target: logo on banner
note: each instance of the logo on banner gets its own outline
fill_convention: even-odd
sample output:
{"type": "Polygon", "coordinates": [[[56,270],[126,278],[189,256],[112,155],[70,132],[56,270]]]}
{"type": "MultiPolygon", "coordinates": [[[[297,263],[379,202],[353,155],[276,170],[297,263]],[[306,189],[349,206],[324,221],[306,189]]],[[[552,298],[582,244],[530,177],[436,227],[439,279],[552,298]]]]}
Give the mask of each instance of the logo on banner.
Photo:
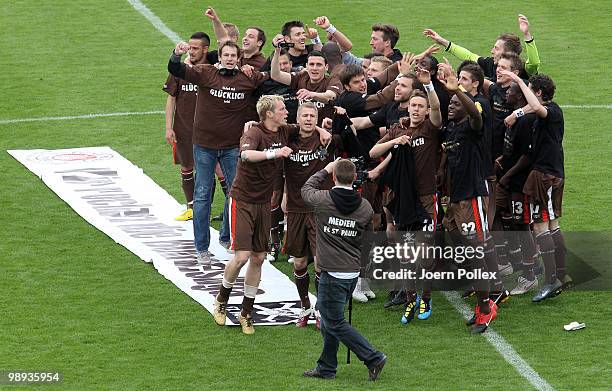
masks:
{"type": "Polygon", "coordinates": [[[111,159],[115,156],[111,153],[97,152],[94,151],[90,152],[79,151],[71,152],[64,152],[46,151],[29,157],[29,160],[33,160],[42,162],[62,164],[74,162],[79,162],[102,161],[111,159]]]}

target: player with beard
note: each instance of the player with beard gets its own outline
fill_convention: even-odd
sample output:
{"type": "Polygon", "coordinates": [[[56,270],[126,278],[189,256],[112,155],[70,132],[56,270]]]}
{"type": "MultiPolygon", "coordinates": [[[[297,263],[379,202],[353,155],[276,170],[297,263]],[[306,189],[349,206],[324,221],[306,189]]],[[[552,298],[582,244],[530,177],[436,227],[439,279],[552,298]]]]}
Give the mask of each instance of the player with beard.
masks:
{"type": "MultiPolygon", "coordinates": [[[[473,248],[484,247],[484,259],[474,256],[468,262],[473,270],[487,271],[487,255],[493,245],[489,239],[488,227],[486,223],[486,211],[487,205],[484,199],[487,195],[484,171],[483,121],[478,108],[471,98],[459,89],[459,83],[450,65],[448,63],[439,65],[443,75],[442,81],[449,92],[455,95],[450,99],[448,114],[449,120],[445,133],[445,138],[447,177],[447,186],[446,193],[450,195],[450,202],[444,220],[444,224],[457,245],[469,246],[473,248]]],[[[468,324],[474,323],[473,333],[484,332],[497,315],[497,305],[489,297],[489,281],[481,278],[474,281],[478,302],[475,308],[474,316],[468,324]]]]}
{"type": "MultiPolygon", "coordinates": [[[[316,227],[313,209],[305,205],[300,193],[303,185],[311,176],[324,168],[332,159],[333,154],[330,146],[321,144],[320,138],[316,128],[318,112],[315,103],[307,102],[300,105],[298,109],[297,120],[299,127],[299,133],[289,138],[288,146],[294,151],[284,160],[286,183],[287,236],[285,246],[285,252],[294,258],[293,269],[296,285],[302,305],[302,311],[296,324],[297,327],[306,327],[310,316],[315,315],[317,323],[317,328],[320,328],[320,316],[311,305],[308,294],[310,277],[308,271],[308,256],[316,256],[316,227]]],[[[317,290],[320,274],[315,257],[316,286],[317,290]]],[[[326,188],[331,188],[331,180],[326,188]]]]}
{"type": "MultiPolygon", "coordinates": [[[[545,75],[531,76],[528,87],[520,77],[504,71],[504,75],[509,77],[518,84],[530,107],[537,117],[533,129],[531,148],[531,155],[533,162],[532,169],[527,178],[523,190],[529,199],[533,228],[544,263],[545,278],[544,285],[538,293],[532,298],[532,302],[538,302],[558,295],[562,289],[572,283],[572,278],[565,272],[565,262],[566,250],[564,238],[560,230],[559,221],[562,211],[562,200],[564,184],[564,156],[562,143],[564,134],[564,121],[562,109],[553,100],[556,87],[551,78],[545,75]]],[[[519,111],[516,115],[521,116],[519,111]]]]}
{"type": "MultiPolygon", "coordinates": [[[[170,74],[162,88],[168,94],[165,113],[166,131],[165,138],[166,142],[173,147],[174,164],[180,164],[182,187],[187,203],[187,209],[175,219],[179,221],[187,221],[193,218],[194,169],[193,156],[193,123],[197,94],[197,85],[187,82],[170,74]]],[[[205,64],[210,41],[209,35],[202,32],[196,32],[189,39],[188,59],[191,65],[205,64]]]]}
{"type": "MultiPolygon", "coordinates": [[[[436,174],[439,162],[440,130],[442,123],[442,117],[439,101],[433,85],[429,71],[417,67],[417,77],[419,82],[423,84],[427,94],[419,90],[413,91],[409,99],[408,116],[392,126],[387,134],[368,152],[372,158],[378,158],[389,152],[397,145],[411,145],[414,158],[416,183],[415,184],[420,203],[425,209],[431,221],[423,229],[426,233],[423,238],[426,244],[432,244],[439,213],[439,202],[436,187],[436,174]]],[[[431,314],[431,281],[424,281],[422,297],[417,297],[414,281],[410,281],[406,293],[407,305],[401,323],[408,324],[417,313],[419,319],[428,319],[431,314]]],[[[436,265],[434,259],[420,259],[423,268],[428,271],[432,271],[436,265]]],[[[396,227],[402,232],[409,227],[396,227]]],[[[393,197],[403,197],[403,194],[396,193],[393,197]]]]}
{"type": "MultiPolygon", "coordinates": [[[[538,257],[533,237],[530,231],[531,216],[529,210],[529,201],[523,191],[524,184],[531,169],[530,147],[532,130],[536,115],[532,112],[519,117],[514,124],[506,129],[503,155],[495,162],[500,174],[500,179],[497,185],[496,197],[497,209],[502,222],[505,236],[509,244],[509,254],[513,264],[523,269],[523,275],[518,278],[518,284],[509,294],[514,295],[521,295],[537,288],[538,284],[534,271],[534,267],[538,257]]],[[[516,83],[512,82],[507,93],[507,103],[518,109],[528,104],[520,88],[516,83]]]]}
{"type": "MultiPolygon", "coordinates": [[[[209,218],[212,199],[213,177],[216,164],[220,163],[229,188],[234,178],[239,152],[239,142],[248,113],[248,95],[270,76],[266,73],[257,72],[250,78],[236,68],[240,54],[240,49],[234,42],[226,42],[220,47],[221,59],[220,64],[214,65],[203,64],[189,67],[180,61],[182,55],[188,51],[189,45],[181,41],[175,48],[168,64],[168,70],[172,75],[198,85],[199,94],[196,103],[193,132],[193,150],[196,172],[194,196],[194,238],[198,263],[205,266],[210,264],[210,254],[208,250],[210,242],[209,218]]],[[[229,242],[230,236],[226,206],[224,213],[224,220],[220,234],[220,242],[229,242]]]]}
{"type": "MultiPolygon", "coordinates": [[[[427,29],[422,33],[443,47],[449,52],[461,60],[469,60],[477,62],[483,70],[486,77],[493,80],[496,78],[496,69],[500,58],[503,53],[512,53],[518,56],[522,51],[522,47],[518,36],[511,33],[505,33],[498,36],[491,51],[492,57],[482,57],[442,37],[433,30],[427,29]]],[[[524,65],[520,70],[520,76],[526,79],[530,76],[538,73],[540,62],[538,51],[535,45],[534,38],[529,31],[529,22],[526,16],[519,14],[518,17],[519,29],[523,31],[527,55],[527,60],[524,65]]]]}
{"type": "Polygon", "coordinates": [[[281,39],[276,38],[273,42],[275,49],[272,59],[271,70],[271,78],[278,82],[289,86],[292,91],[294,91],[297,98],[300,103],[306,101],[315,101],[319,111],[319,118],[331,117],[333,113],[333,106],[327,104],[331,101],[341,92],[342,88],[340,81],[335,77],[329,77],[325,75],[327,68],[327,63],[325,58],[319,51],[314,51],[309,54],[306,66],[306,72],[302,72],[297,74],[293,74],[281,71],[279,61],[281,39]]]}

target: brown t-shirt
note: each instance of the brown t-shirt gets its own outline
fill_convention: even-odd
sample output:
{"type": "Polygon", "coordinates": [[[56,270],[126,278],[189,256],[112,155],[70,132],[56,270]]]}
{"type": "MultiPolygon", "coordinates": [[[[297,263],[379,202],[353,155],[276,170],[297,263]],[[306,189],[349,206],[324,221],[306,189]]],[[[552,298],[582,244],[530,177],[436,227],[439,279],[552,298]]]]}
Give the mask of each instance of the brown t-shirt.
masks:
{"type": "Polygon", "coordinates": [[[193,129],[194,114],[196,105],[197,93],[197,85],[178,78],[172,75],[169,75],[163,87],[163,91],[176,98],[175,109],[173,120],[173,129],[178,137],[187,135],[191,137],[193,129]]]}
{"type": "Polygon", "coordinates": [[[255,55],[248,58],[241,57],[239,64],[241,66],[245,65],[249,65],[253,67],[255,71],[259,71],[266,62],[267,61],[266,57],[264,57],[260,52],[255,55]]]}
{"type": "MultiPolygon", "coordinates": [[[[239,201],[254,203],[263,203],[270,202],[275,183],[278,182],[277,178],[282,171],[283,160],[279,158],[269,160],[253,163],[244,161],[240,159],[237,166],[236,175],[234,179],[230,193],[231,197],[239,201]]],[[[287,145],[289,135],[298,132],[300,128],[294,125],[283,126],[279,128],[277,132],[266,129],[262,122],[252,126],[248,131],[244,133],[240,141],[240,152],[249,150],[264,151],[279,149],[287,145]]]]}
{"type": "Polygon", "coordinates": [[[239,147],[244,125],[249,118],[249,97],[252,91],[269,78],[269,73],[255,72],[251,78],[239,71],[235,76],[222,76],[214,65],[197,65],[192,67],[187,65],[185,76],[185,80],[198,85],[198,98],[196,104],[193,133],[193,143],[212,149],[225,149],[239,147]]]}
{"type": "Polygon", "coordinates": [[[391,126],[389,132],[377,143],[383,143],[394,139],[403,135],[407,135],[411,137],[415,163],[415,173],[417,178],[417,190],[419,195],[426,195],[435,194],[436,190],[436,174],[439,162],[439,153],[440,147],[439,134],[440,130],[435,127],[428,118],[415,128],[406,128],[401,125],[402,121],[391,126]]]}
{"type": "MultiPolygon", "coordinates": [[[[307,213],[313,211],[313,209],[305,205],[301,195],[301,189],[305,182],[313,175],[324,168],[327,164],[333,160],[333,142],[327,147],[327,156],[320,154],[323,152],[319,134],[315,131],[308,137],[294,137],[289,141],[288,145],[293,151],[289,157],[284,159],[285,169],[285,180],[287,191],[287,212],[298,213],[307,213]]],[[[321,189],[330,189],[333,184],[330,176],[321,189]]]]}
{"type": "MultiPolygon", "coordinates": [[[[291,90],[296,92],[301,89],[305,89],[317,93],[323,93],[330,90],[336,93],[336,96],[339,96],[343,89],[340,80],[336,77],[329,77],[325,76],[321,81],[315,84],[311,82],[310,77],[307,72],[303,71],[296,74],[292,73],[291,76],[291,82],[289,86],[291,90]]],[[[313,100],[318,109],[318,124],[320,125],[325,117],[332,118],[334,113],[334,108],[330,100],[327,104],[313,100]]],[[[299,104],[304,103],[304,101],[300,99],[299,104]]]]}

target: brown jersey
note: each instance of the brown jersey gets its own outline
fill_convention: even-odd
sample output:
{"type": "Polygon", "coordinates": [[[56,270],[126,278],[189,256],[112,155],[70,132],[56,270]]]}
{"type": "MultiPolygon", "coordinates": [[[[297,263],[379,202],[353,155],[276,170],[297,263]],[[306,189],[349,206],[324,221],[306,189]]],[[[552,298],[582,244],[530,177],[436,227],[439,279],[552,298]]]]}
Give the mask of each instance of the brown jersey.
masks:
{"type": "Polygon", "coordinates": [[[266,57],[264,57],[260,52],[248,58],[242,57],[240,59],[239,64],[241,68],[244,65],[249,65],[253,67],[255,71],[259,71],[267,61],[266,57]]]}
{"type": "MultiPolygon", "coordinates": [[[[312,212],[313,209],[305,205],[301,196],[301,189],[305,182],[313,175],[324,168],[332,159],[332,151],[333,147],[331,143],[326,152],[320,142],[320,138],[318,132],[314,131],[313,134],[307,137],[292,137],[288,144],[293,151],[288,158],[284,159],[285,169],[285,181],[287,189],[287,212],[300,213],[305,213],[312,212]]],[[[333,184],[330,179],[325,184],[324,189],[330,189],[333,184]]]]}
{"type": "Polygon", "coordinates": [[[219,69],[212,65],[199,65],[186,67],[185,80],[198,85],[198,98],[196,104],[193,133],[193,143],[209,149],[225,149],[239,147],[244,125],[249,118],[249,96],[260,84],[269,79],[269,73],[255,72],[251,78],[239,71],[235,76],[222,76],[219,69]]]}
{"type": "MultiPolygon", "coordinates": [[[[298,90],[303,89],[318,93],[324,93],[328,90],[335,92],[338,97],[342,91],[342,85],[340,81],[337,77],[325,77],[319,82],[315,84],[311,82],[310,77],[307,72],[301,72],[296,74],[292,73],[291,78],[290,89],[297,92],[298,90]]],[[[313,101],[317,107],[318,111],[318,124],[320,125],[325,117],[332,118],[334,113],[334,108],[330,101],[326,104],[318,101],[313,101]]],[[[305,101],[300,100],[299,105],[305,101]]]]}
{"type": "Polygon", "coordinates": [[[193,126],[197,95],[197,85],[178,78],[172,75],[169,75],[162,89],[169,95],[175,97],[175,110],[173,120],[173,129],[179,138],[192,137],[193,126]]]}
{"type": "MultiPolygon", "coordinates": [[[[274,186],[281,172],[283,163],[282,159],[277,158],[253,163],[241,160],[238,161],[236,173],[230,193],[231,197],[239,201],[254,203],[263,203],[270,202],[274,186]]],[[[280,127],[276,132],[266,129],[262,122],[260,122],[249,129],[242,137],[240,141],[240,146],[241,152],[247,150],[266,151],[279,149],[287,145],[289,135],[299,131],[299,127],[292,125],[280,127]]]]}
{"type": "Polygon", "coordinates": [[[419,195],[428,195],[436,193],[436,174],[439,162],[439,155],[440,141],[439,134],[440,130],[434,127],[430,120],[426,119],[415,128],[405,128],[399,123],[393,124],[389,131],[378,143],[383,143],[392,140],[403,135],[409,135],[412,139],[411,145],[413,149],[415,165],[415,172],[417,179],[417,190],[419,195]]]}

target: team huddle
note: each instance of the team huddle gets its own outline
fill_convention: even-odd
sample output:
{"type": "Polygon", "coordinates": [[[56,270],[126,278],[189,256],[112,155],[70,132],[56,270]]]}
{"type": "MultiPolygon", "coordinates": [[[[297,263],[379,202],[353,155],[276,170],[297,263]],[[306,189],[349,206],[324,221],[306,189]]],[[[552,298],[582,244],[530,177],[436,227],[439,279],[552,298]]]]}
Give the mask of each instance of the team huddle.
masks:
{"type": "MultiPolygon", "coordinates": [[[[214,306],[214,321],[225,325],[227,304],[241,269],[247,266],[239,321],[245,334],[254,334],[252,312],[266,256],[275,261],[280,253],[289,255],[302,308],[297,327],[305,327],[312,318],[321,329],[321,315],[309,300],[309,264],[314,263],[314,283],[318,292],[321,272],[340,272],[316,257],[318,244],[316,205],[303,197],[307,182],[339,157],[353,162],[357,170],[352,186],[372,208],[368,230],[385,232],[390,243],[408,242],[434,246],[448,240],[455,245],[481,247],[484,255],[456,267],[493,273],[497,279],[475,279],[465,290],[464,297],[475,295],[477,302],[468,326],[473,333],[484,332],[510,297],[533,292],[533,303],[552,298],[573,282],[565,270],[565,243],[559,225],[564,184],[563,111],[554,101],[555,85],[550,77],[539,73],[540,59],[526,16],[517,17],[524,42],[515,34],[505,33],[496,38],[489,58],[480,56],[428,29],[422,33],[434,43],[421,51],[401,53],[396,47],[401,34],[394,25],[378,23],[371,26],[370,45],[373,51],[361,57],[351,52],[353,42],[322,15],[313,22],[324,35],[324,43],[317,30],[299,21],[286,22],[272,40],[273,52],[268,58],[261,52],[268,38],[260,27],[247,27],[240,45],[238,27],[222,21],[213,8],[208,8],[204,14],[211,21],[219,49],[210,51],[211,41],[207,33],[197,32],[174,48],[168,64],[166,119],[166,141],[173,146],[175,163],[180,165],[182,184],[188,207],[178,220],[193,220],[197,263],[205,268],[211,266],[210,240],[211,209],[217,178],[226,197],[218,242],[234,255],[225,267],[214,306]],[[455,70],[446,59],[440,61],[433,55],[444,50],[462,61],[455,70]],[[515,287],[505,287],[502,278],[520,271],[515,287]],[[417,235],[401,235],[409,230],[417,235]]],[[[401,324],[431,317],[433,281],[430,277],[417,288],[415,280],[396,280],[383,307],[402,307],[401,324]]],[[[395,262],[390,268],[420,269],[430,273],[445,269],[441,258],[423,257],[412,263],[395,262]]],[[[352,294],[354,301],[363,302],[376,298],[363,269],[352,294]]],[[[358,209],[348,187],[331,195],[342,213],[351,213],[358,209]]],[[[322,189],[344,188],[323,175],[317,183],[322,189]]],[[[383,360],[378,352],[372,362],[383,360]]]]}

